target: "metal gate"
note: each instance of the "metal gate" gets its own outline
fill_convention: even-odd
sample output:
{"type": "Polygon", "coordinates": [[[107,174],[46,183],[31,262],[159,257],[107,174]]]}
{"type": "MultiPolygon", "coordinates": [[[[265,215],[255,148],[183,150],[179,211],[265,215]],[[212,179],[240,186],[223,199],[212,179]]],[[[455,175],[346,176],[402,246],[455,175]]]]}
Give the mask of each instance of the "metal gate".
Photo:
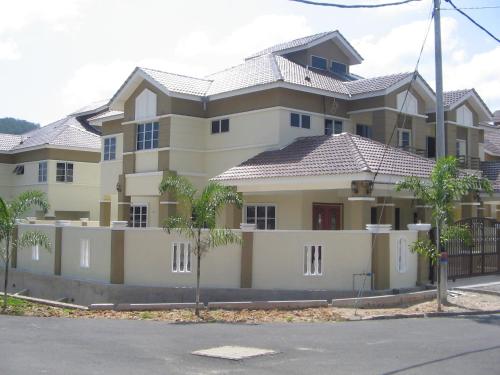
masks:
{"type": "Polygon", "coordinates": [[[462,240],[453,240],[447,243],[445,247],[448,254],[448,276],[450,279],[495,273],[500,272],[500,223],[495,220],[486,218],[469,218],[457,222],[456,224],[466,226],[470,229],[472,236],[472,243],[469,247],[462,240]]]}

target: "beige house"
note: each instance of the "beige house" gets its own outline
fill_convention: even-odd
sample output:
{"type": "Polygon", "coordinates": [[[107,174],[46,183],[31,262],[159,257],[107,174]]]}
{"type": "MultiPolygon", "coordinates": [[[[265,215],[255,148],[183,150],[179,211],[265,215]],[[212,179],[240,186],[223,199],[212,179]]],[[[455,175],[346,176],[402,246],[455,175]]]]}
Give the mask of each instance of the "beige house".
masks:
{"type": "MultiPolygon", "coordinates": [[[[434,92],[419,74],[405,73],[365,79],[352,73],[352,67],[363,62],[362,57],[337,30],[310,36],[274,46],[249,57],[241,64],[203,78],[190,77],[144,68],[136,68],[109,102],[109,111],[90,118],[90,123],[102,127],[100,211],[100,223],[105,226],[116,220],[128,221],[131,227],[156,227],[177,208],[177,202],[167,195],[159,196],[158,185],[168,171],[188,177],[200,189],[213,177],[243,192],[245,203],[244,210],[228,209],[221,218],[221,224],[235,228],[242,222],[253,223],[260,229],[364,229],[367,224],[375,221],[384,206],[383,222],[399,230],[418,220],[429,221],[430,213],[409,195],[394,193],[394,183],[409,175],[428,176],[435,156],[434,92]]],[[[459,155],[463,168],[479,170],[483,155],[484,131],[478,123],[491,120],[491,113],[474,89],[446,94],[446,135],[447,155],[459,155]]],[[[470,199],[466,202],[457,202],[457,218],[478,215],[477,204],[470,199]]]]}
{"type": "Polygon", "coordinates": [[[27,190],[39,190],[46,193],[51,209],[45,215],[41,212],[34,212],[30,214],[39,218],[77,220],[84,217],[95,221],[99,215],[100,157],[101,139],[97,131],[87,124],[87,118],[106,109],[106,103],[99,103],[81,109],[65,118],[25,134],[20,135],[0,134],[0,196],[8,200],[27,190]]]}

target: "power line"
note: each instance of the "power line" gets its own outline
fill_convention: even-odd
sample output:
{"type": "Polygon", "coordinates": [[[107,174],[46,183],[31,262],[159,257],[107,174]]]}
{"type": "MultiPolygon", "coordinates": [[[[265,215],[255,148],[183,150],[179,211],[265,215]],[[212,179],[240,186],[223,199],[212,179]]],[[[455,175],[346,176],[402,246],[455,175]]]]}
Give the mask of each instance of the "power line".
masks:
{"type": "Polygon", "coordinates": [[[302,3],[310,5],[314,5],[332,7],[348,9],[365,8],[379,8],[384,7],[401,5],[414,2],[419,2],[423,0],[407,0],[388,3],[378,4],[359,4],[351,5],[331,3],[320,2],[307,0],[289,0],[292,1],[302,3]]]}
{"type": "Polygon", "coordinates": [[[479,6],[477,7],[468,7],[450,8],[443,8],[439,9],[442,11],[445,10],[454,10],[458,9],[463,10],[472,10],[491,9],[495,9],[500,8],[500,6],[479,6]]]}
{"type": "Polygon", "coordinates": [[[458,12],[464,16],[470,21],[498,42],[500,43],[500,39],[495,36],[489,31],[473,19],[459,8],[455,6],[455,4],[450,0],[444,0],[447,2],[458,12]]]}

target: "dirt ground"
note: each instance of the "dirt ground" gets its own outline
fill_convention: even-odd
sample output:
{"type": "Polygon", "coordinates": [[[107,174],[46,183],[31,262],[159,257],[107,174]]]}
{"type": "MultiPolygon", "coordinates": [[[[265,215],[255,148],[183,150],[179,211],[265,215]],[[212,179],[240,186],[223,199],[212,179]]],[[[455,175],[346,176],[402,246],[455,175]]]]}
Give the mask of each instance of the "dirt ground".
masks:
{"type": "MultiPolygon", "coordinates": [[[[280,322],[315,322],[357,320],[364,318],[382,315],[417,314],[436,312],[437,304],[435,300],[412,305],[393,308],[363,309],[341,308],[315,308],[296,310],[243,310],[239,311],[219,310],[205,310],[201,312],[201,317],[197,318],[192,310],[151,311],[133,312],[105,311],[91,311],[64,309],[42,305],[16,299],[12,299],[6,314],[13,315],[48,317],[124,319],[165,321],[174,323],[203,322],[251,323],[280,322]]],[[[443,311],[450,312],[500,310],[500,296],[468,292],[451,292],[448,298],[448,304],[443,306],[443,311]]]]}

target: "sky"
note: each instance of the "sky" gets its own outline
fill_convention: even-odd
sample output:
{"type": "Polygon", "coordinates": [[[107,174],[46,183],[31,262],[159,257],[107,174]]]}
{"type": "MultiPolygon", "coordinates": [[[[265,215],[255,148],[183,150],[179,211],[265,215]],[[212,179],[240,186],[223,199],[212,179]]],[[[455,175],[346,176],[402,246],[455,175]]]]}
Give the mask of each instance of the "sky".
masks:
{"type": "MultiPolygon", "coordinates": [[[[373,10],[348,10],[312,6],[284,0],[62,0],[0,0],[0,117],[15,117],[46,125],[92,102],[110,98],[136,66],[140,66],[199,77],[239,64],[249,55],[274,44],[323,31],[339,30],[364,58],[363,64],[351,67],[351,71],[366,77],[402,72],[413,71],[428,26],[432,0],[425,0],[400,6],[373,10]]],[[[454,10],[442,10],[443,73],[445,90],[475,88],[492,111],[500,109],[500,45],[454,10]]],[[[500,8],[464,10],[494,34],[500,36],[500,8]]],[[[432,28],[418,69],[430,85],[434,87],[433,29],[432,28]]],[[[458,7],[499,6],[499,0],[453,0],[458,7]]],[[[344,4],[383,2],[388,0],[327,0],[344,4]]],[[[451,8],[443,1],[443,8],[451,8]]]]}

